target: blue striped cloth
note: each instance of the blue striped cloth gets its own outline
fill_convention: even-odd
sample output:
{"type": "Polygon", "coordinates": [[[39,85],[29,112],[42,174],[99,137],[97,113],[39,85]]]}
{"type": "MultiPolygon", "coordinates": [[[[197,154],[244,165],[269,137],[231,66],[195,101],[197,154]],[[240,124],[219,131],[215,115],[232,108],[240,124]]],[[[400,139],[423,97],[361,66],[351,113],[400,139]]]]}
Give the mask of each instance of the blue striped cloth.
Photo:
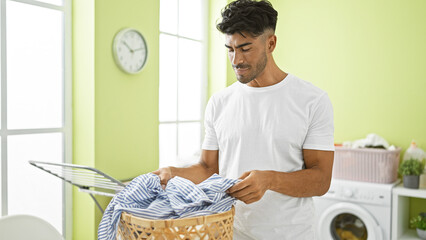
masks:
{"type": "Polygon", "coordinates": [[[162,189],[159,176],[149,173],[140,176],[131,181],[128,186],[117,194],[111,201],[105,211],[98,229],[98,240],[111,240],[115,239],[117,226],[122,212],[124,211],[138,217],[150,219],[172,219],[205,215],[229,211],[236,200],[224,192],[229,188],[235,184],[238,180],[224,178],[216,174],[199,184],[195,184],[189,180],[179,177],[175,177],[169,180],[165,190],[162,189]]]}

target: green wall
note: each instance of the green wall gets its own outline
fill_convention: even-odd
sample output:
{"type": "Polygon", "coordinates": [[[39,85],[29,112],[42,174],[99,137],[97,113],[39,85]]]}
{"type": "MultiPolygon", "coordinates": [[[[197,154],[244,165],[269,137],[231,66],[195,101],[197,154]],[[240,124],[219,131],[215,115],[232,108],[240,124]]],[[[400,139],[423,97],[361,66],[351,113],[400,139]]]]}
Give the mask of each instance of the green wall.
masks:
{"type": "Polygon", "coordinates": [[[272,2],[279,12],[279,18],[277,30],[278,44],[275,54],[278,64],[286,70],[314,83],[328,92],[333,103],[335,114],[335,138],[337,142],[362,138],[371,132],[377,133],[393,144],[406,148],[414,138],[419,146],[426,149],[426,109],[423,105],[426,101],[426,26],[426,2],[422,0],[377,0],[373,1],[365,0],[356,1],[340,0],[314,1],[276,0],[272,2]]]}
{"type": "Polygon", "coordinates": [[[208,95],[209,97],[214,93],[224,88],[228,85],[227,82],[227,68],[228,64],[227,55],[227,51],[224,45],[224,38],[223,34],[219,32],[216,28],[216,21],[220,19],[221,13],[221,9],[227,4],[227,0],[210,0],[209,3],[209,10],[208,33],[209,37],[208,40],[209,44],[208,55],[208,60],[209,64],[208,69],[208,95]]]}
{"type": "MultiPolygon", "coordinates": [[[[90,0],[73,0],[73,133],[74,141],[73,162],[95,167],[117,179],[128,179],[158,168],[158,93],[159,65],[158,61],[159,27],[159,1],[151,0],[147,1],[133,0],[120,1],[90,0]],[[123,72],[115,65],[112,54],[112,44],[115,34],[121,29],[128,27],[134,28],[140,31],[146,39],[149,51],[148,60],[142,72],[135,75],[130,75],[123,72]]],[[[73,198],[73,239],[96,239],[96,233],[101,215],[88,194],[79,192],[75,190],[73,198]]],[[[111,199],[98,197],[104,208],[111,199]]]]}
{"type": "MultiPolygon", "coordinates": [[[[274,54],[277,64],[287,71],[315,84],[328,92],[334,107],[335,142],[364,138],[369,133],[376,133],[384,137],[389,143],[402,147],[404,152],[414,138],[417,142],[418,146],[426,150],[426,68],[426,1],[422,0],[358,0],[329,0],[325,1],[311,0],[300,1],[296,0],[271,0],[272,3],[279,13],[277,31],[278,44],[274,54]]],[[[416,215],[421,211],[426,212],[426,200],[411,198],[410,216],[416,215]]]]}
{"type": "MultiPolygon", "coordinates": [[[[94,129],[95,123],[94,111],[95,107],[94,94],[95,74],[94,67],[95,63],[94,56],[94,51],[95,37],[94,30],[95,26],[94,21],[94,0],[75,0],[72,7],[73,15],[72,53],[73,55],[73,119],[73,163],[76,164],[90,166],[95,166],[95,133],[94,129]]],[[[73,191],[73,229],[72,233],[73,239],[95,239],[95,232],[96,228],[94,220],[96,210],[92,200],[89,195],[79,192],[74,186],[73,191]]]]}
{"type": "MultiPolygon", "coordinates": [[[[376,133],[387,139],[389,143],[403,148],[403,154],[413,138],[417,142],[418,146],[426,150],[426,67],[426,0],[383,0],[369,1],[329,0],[325,1],[313,0],[270,0],[274,7],[279,12],[276,33],[278,42],[274,57],[278,65],[284,70],[311,82],[328,92],[334,107],[335,141],[340,142],[364,138],[369,133],[376,133]]],[[[410,216],[426,211],[426,200],[412,198],[410,202],[410,216]]],[[[228,60],[226,68],[227,86],[237,81],[228,60]]],[[[220,82],[224,80],[212,79],[220,82]]]]}
{"type": "MultiPolygon", "coordinates": [[[[423,106],[426,101],[426,38],[426,2],[422,0],[383,0],[369,1],[329,0],[325,1],[311,0],[300,1],[296,0],[270,0],[274,7],[279,12],[276,33],[278,42],[274,54],[275,61],[284,71],[289,72],[315,84],[328,92],[333,103],[335,115],[335,142],[360,139],[373,132],[382,136],[391,143],[401,147],[405,150],[414,138],[420,147],[426,150],[426,107],[423,106]]],[[[232,68],[227,60],[226,81],[228,86],[236,81],[232,68]]]]}

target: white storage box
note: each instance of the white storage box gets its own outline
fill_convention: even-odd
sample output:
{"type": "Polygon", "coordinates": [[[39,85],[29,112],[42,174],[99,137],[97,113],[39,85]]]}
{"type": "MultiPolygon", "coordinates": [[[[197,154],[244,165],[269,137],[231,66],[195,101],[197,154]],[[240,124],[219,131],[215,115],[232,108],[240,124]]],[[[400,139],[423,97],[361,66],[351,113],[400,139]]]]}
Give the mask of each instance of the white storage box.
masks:
{"type": "Polygon", "coordinates": [[[396,181],[398,176],[398,170],[401,148],[397,148],[396,150],[390,150],[367,148],[360,148],[356,149],[336,146],[335,150],[333,170],[333,178],[340,179],[377,183],[391,183],[396,181]]]}

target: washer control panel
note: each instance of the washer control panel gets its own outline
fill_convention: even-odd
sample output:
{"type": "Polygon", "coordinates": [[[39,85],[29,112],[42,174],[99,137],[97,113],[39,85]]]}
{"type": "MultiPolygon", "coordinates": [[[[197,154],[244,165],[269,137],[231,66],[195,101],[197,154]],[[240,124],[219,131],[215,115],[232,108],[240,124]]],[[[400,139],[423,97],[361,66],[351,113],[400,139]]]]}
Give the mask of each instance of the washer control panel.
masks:
{"type": "Polygon", "coordinates": [[[326,198],[330,198],[342,200],[346,201],[359,202],[387,206],[391,206],[392,188],[397,183],[391,184],[383,184],[360,182],[351,181],[343,180],[337,180],[333,179],[330,187],[328,192],[323,196],[326,198]]]}

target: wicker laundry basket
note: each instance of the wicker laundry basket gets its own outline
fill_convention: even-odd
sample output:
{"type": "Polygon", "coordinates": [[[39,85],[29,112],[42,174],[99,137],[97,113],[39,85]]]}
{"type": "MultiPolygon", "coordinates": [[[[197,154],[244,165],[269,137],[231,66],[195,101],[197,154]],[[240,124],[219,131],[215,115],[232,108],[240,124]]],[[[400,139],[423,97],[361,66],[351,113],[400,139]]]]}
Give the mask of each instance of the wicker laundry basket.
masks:
{"type": "Polygon", "coordinates": [[[183,240],[229,240],[233,239],[233,223],[235,211],[234,206],[232,209],[226,212],[205,216],[177,219],[155,220],[139,218],[127,213],[123,212],[120,219],[117,234],[117,240],[170,240],[174,239],[183,240]]]}

